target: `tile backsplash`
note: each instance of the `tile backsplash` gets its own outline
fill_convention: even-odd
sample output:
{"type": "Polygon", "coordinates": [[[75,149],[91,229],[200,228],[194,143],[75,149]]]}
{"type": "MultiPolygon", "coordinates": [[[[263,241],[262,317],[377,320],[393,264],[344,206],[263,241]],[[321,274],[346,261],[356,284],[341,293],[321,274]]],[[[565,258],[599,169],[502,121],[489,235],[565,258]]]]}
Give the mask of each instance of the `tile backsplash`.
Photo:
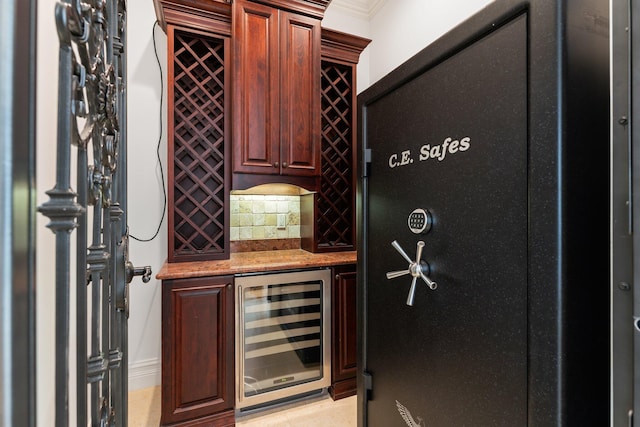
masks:
{"type": "Polygon", "coordinates": [[[232,195],[230,197],[230,241],[300,238],[300,196],[266,195],[232,195]],[[278,215],[286,221],[284,226],[278,227],[278,215]]]}

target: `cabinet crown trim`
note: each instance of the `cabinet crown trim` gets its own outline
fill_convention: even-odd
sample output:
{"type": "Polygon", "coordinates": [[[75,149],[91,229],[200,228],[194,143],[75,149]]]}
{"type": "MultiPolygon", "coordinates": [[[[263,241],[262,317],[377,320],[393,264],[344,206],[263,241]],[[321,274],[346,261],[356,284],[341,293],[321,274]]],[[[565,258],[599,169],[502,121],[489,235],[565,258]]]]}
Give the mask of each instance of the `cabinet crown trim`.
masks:
{"type": "Polygon", "coordinates": [[[325,11],[331,0],[251,0],[256,3],[260,3],[269,6],[284,10],[286,10],[311,16],[316,18],[323,19],[325,11]]]}
{"type": "Polygon", "coordinates": [[[362,52],[369,44],[371,40],[366,38],[326,28],[321,28],[321,54],[323,58],[333,58],[356,64],[359,62],[359,57],[362,52]]]}
{"type": "Polygon", "coordinates": [[[231,4],[226,2],[207,0],[154,0],[154,5],[157,19],[161,27],[166,34],[167,30],[167,24],[184,26],[200,30],[218,33],[225,36],[231,36],[231,4]]]}

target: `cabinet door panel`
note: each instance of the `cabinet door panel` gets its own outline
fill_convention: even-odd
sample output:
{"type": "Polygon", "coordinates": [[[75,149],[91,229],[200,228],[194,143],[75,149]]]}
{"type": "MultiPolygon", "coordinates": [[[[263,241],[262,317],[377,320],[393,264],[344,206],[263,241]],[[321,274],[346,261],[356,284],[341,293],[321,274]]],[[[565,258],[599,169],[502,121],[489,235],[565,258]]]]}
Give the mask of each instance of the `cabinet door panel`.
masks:
{"type": "Polygon", "coordinates": [[[218,384],[221,379],[218,363],[218,348],[220,337],[217,327],[210,327],[219,324],[219,304],[224,288],[216,287],[212,287],[204,289],[175,290],[172,296],[175,313],[175,343],[174,351],[176,362],[176,406],[183,407],[193,404],[203,399],[216,400],[218,396],[218,384]]]}
{"type": "Polygon", "coordinates": [[[220,277],[172,280],[163,282],[163,337],[162,424],[169,424],[212,415],[233,409],[234,401],[234,378],[233,287],[233,277],[229,276],[220,277]]]}
{"type": "Polygon", "coordinates": [[[357,366],[357,324],[356,305],[357,291],[355,266],[335,267],[335,276],[332,291],[333,304],[332,309],[332,378],[329,392],[334,401],[356,394],[357,388],[356,380],[357,366]]]}
{"type": "Polygon", "coordinates": [[[282,174],[289,175],[316,176],[320,174],[320,42],[321,29],[319,20],[281,11],[281,140],[282,174]]]}
{"type": "Polygon", "coordinates": [[[333,372],[333,380],[336,381],[347,379],[355,376],[357,359],[356,342],[356,335],[357,331],[356,324],[356,272],[349,272],[347,273],[341,273],[336,276],[334,292],[334,308],[335,312],[334,317],[335,324],[333,372]]]}
{"type": "Polygon", "coordinates": [[[234,76],[234,172],[277,174],[280,170],[274,166],[279,160],[279,108],[278,15],[278,10],[258,4],[238,0],[233,4],[234,34],[234,55],[235,59],[234,76]]]}

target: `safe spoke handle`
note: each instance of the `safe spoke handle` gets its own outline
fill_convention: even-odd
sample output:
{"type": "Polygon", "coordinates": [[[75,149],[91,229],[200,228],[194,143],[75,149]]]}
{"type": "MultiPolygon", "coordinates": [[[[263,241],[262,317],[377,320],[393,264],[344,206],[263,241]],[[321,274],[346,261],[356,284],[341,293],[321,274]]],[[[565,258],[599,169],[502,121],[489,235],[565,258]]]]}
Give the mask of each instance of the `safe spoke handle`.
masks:
{"type": "MultiPolygon", "coordinates": [[[[392,243],[392,245],[401,255],[406,260],[411,264],[413,262],[403,249],[395,239],[392,243]]],[[[420,241],[419,243],[418,241],[418,246],[419,246],[421,242],[423,247],[424,246],[424,242],[420,241]]]]}
{"type": "Polygon", "coordinates": [[[418,241],[416,251],[416,256],[415,261],[411,260],[411,259],[402,248],[397,241],[393,240],[392,245],[409,264],[407,270],[394,271],[386,273],[387,280],[407,275],[412,275],[412,280],[406,304],[413,307],[417,281],[418,278],[422,279],[427,286],[432,290],[437,289],[437,283],[432,280],[428,277],[429,266],[421,261],[422,254],[425,243],[422,241],[418,241]]]}
{"type": "Polygon", "coordinates": [[[430,289],[435,290],[437,287],[437,283],[433,281],[427,276],[422,272],[420,272],[420,276],[430,289]]]}
{"type": "Polygon", "coordinates": [[[410,288],[406,303],[409,306],[413,306],[415,296],[415,292],[417,280],[417,277],[413,277],[410,288]]]}
{"type": "Polygon", "coordinates": [[[401,270],[399,271],[387,272],[386,275],[387,279],[391,279],[406,275],[410,274],[410,271],[408,270],[401,270]]]}

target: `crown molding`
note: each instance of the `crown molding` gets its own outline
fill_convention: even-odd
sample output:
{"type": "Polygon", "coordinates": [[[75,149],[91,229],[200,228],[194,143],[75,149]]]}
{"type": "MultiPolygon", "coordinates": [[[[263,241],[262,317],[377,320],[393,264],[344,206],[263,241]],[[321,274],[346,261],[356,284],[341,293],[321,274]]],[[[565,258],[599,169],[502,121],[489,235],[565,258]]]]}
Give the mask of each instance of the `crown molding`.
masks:
{"type": "Polygon", "coordinates": [[[330,2],[330,7],[338,9],[353,16],[369,20],[380,10],[387,0],[334,0],[330,2]]]}
{"type": "Polygon", "coordinates": [[[337,59],[353,64],[357,64],[359,60],[359,56],[372,40],[330,29],[322,28],[321,35],[321,52],[322,58],[337,59]]]}
{"type": "Polygon", "coordinates": [[[154,5],[157,19],[163,31],[167,34],[167,24],[190,27],[196,29],[209,32],[215,32],[227,36],[231,35],[231,4],[226,2],[205,0],[154,0],[154,5]]]}

